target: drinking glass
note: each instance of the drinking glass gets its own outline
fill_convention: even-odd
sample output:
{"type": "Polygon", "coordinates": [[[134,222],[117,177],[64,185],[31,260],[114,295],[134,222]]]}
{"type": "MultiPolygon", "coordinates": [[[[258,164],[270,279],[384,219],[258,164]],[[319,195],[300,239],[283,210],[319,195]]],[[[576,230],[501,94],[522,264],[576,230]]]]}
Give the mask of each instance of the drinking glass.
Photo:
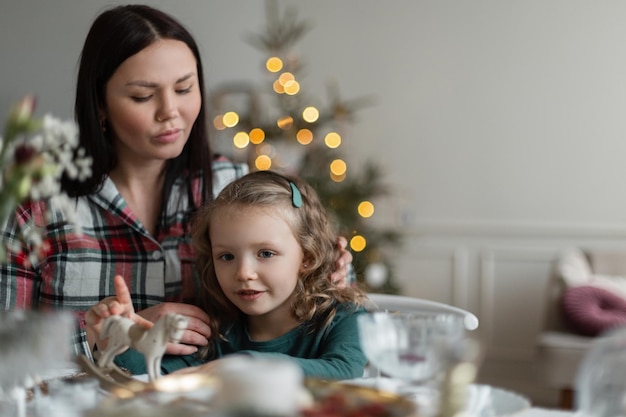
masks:
{"type": "Polygon", "coordinates": [[[70,337],[74,324],[73,316],[68,312],[44,312],[15,310],[0,312],[0,416],[23,417],[26,413],[26,388],[40,375],[60,365],[68,362],[70,357],[70,337]]]}
{"type": "Polygon", "coordinates": [[[387,312],[373,312],[359,315],[357,320],[362,349],[369,361],[384,374],[405,381],[404,385],[399,389],[400,393],[409,396],[417,403],[421,415],[431,415],[435,413],[438,403],[438,386],[446,369],[451,352],[463,344],[465,337],[465,329],[463,317],[457,314],[429,312],[397,313],[387,312]]]}
{"type": "Polygon", "coordinates": [[[579,414],[586,417],[616,417],[626,415],[626,327],[620,327],[607,332],[595,338],[578,371],[576,382],[576,407],[579,414]]]}

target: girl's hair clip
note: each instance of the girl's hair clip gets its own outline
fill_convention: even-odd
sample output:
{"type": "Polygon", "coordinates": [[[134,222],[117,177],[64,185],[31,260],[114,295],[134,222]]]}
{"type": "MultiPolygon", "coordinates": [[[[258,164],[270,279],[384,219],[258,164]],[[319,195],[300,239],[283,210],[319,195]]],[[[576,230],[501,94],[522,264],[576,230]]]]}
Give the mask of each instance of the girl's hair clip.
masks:
{"type": "Polygon", "coordinates": [[[298,188],[294,183],[290,181],[289,183],[292,193],[292,203],[294,207],[299,208],[301,207],[303,203],[302,196],[299,189],[298,188]]]}

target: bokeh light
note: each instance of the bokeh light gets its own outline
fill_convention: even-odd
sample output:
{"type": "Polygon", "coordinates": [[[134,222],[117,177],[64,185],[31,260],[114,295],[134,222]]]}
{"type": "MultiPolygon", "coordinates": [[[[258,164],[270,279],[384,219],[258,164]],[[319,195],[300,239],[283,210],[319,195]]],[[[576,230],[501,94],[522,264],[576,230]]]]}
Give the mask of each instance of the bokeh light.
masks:
{"type": "Polygon", "coordinates": [[[213,123],[214,127],[218,130],[224,130],[226,127],[223,122],[223,115],[219,114],[221,115],[218,115],[214,118],[213,123]]]}
{"type": "Polygon", "coordinates": [[[284,86],[290,81],[294,81],[295,79],[294,75],[292,73],[288,72],[283,72],[278,78],[279,83],[284,86]]]}
{"type": "Polygon", "coordinates": [[[255,167],[259,170],[268,170],[272,167],[272,162],[271,158],[267,155],[259,155],[255,160],[255,167]]]}
{"type": "Polygon", "coordinates": [[[250,131],[249,136],[249,138],[251,143],[257,145],[263,142],[265,138],[265,133],[262,129],[258,128],[254,128],[250,131]]]}
{"type": "Polygon", "coordinates": [[[276,80],[273,84],[273,90],[278,94],[283,94],[285,91],[283,85],[278,81],[280,80],[276,80]]]}
{"type": "Polygon", "coordinates": [[[366,240],[363,236],[359,235],[356,235],[351,238],[350,243],[350,247],[353,251],[358,252],[360,252],[364,250],[367,244],[366,240]]]}
{"type": "Polygon", "coordinates": [[[296,138],[299,143],[303,145],[307,145],[311,143],[313,139],[313,133],[310,129],[303,128],[298,131],[296,135],[296,138]]]}
{"type": "Polygon", "coordinates": [[[369,201],[362,201],[358,206],[357,210],[359,214],[360,215],[364,218],[368,218],[372,216],[374,213],[374,205],[369,201]]]}
{"type": "Polygon", "coordinates": [[[331,172],[330,175],[331,180],[338,183],[344,181],[346,178],[346,174],[336,175],[331,172]]]}
{"type": "Polygon", "coordinates": [[[283,63],[281,59],[278,57],[274,56],[269,58],[266,62],[266,69],[270,72],[275,73],[279,71],[283,68],[283,63]]]}
{"type": "Polygon", "coordinates": [[[287,95],[296,95],[300,90],[300,85],[297,81],[293,80],[292,81],[288,81],[284,86],[284,90],[287,95]]]}
{"type": "Polygon", "coordinates": [[[319,111],[316,107],[310,106],[304,109],[302,113],[303,120],[304,120],[309,123],[313,123],[316,122],[319,118],[319,111]]]}
{"type": "Polygon", "coordinates": [[[334,132],[329,132],[325,137],[325,142],[326,146],[332,149],[334,149],[340,146],[341,144],[341,137],[338,133],[334,132]]]}
{"type": "Polygon", "coordinates": [[[236,133],[233,138],[233,145],[237,148],[242,149],[248,146],[249,142],[250,142],[248,134],[245,132],[241,131],[241,132],[236,133]]]}
{"type": "Polygon", "coordinates": [[[239,121],[239,116],[236,112],[232,111],[225,113],[222,119],[224,126],[229,127],[233,127],[237,125],[239,121]]]}
{"type": "Polygon", "coordinates": [[[347,166],[346,162],[341,159],[336,159],[331,162],[330,167],[330,172],[336,176],[340,176],[345,174],[347,170],[347,166]]]}
{"type": "Polygon", "coordinates": [[[282,129],[286,130],[290,129],[293,125],[293,118],[290,116],[283,116],[277,120],[277,126],[282,129]]]}

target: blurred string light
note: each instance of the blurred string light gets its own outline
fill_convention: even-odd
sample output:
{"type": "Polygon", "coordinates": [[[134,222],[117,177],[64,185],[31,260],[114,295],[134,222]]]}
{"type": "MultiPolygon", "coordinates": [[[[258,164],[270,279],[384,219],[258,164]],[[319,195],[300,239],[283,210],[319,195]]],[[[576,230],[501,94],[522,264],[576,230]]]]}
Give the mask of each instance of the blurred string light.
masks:
{"type": "Polygon", "coordinates": [[[218,130],[224,130],[226,127],[223,122],[223,116],[221,113],[214,118],[213,123],[214,127],[218,130]]]}
{"type": "Polygon", "coordinates": [[[341,159],[334,159],[330,164],[330,172],[335,175],[339,176],[345,174],[347,170],[347,166],[346,162],[341,159]]]}
{"type": "Polygon", "coordinates": [[[254,128],[250,131],[249,136],[250,142],[255,145],[261,144],[265,139],[265,133],[262,129],[258,128],[254,128]]]}
{"type": "Polygon", "coordinates": [[[325,137],[325,143],[328,148],[335,149],[339,147],[341,143],[341,137],[338,133],[334,132],[329,132],[325,137]]]}
{"type": "Polygon", "coordinates": [[[374,205],[369,201],[363,201],[358,205],[357,209],[358,213],[364,218],[368,218],[372,216],[374,213],[374,205]]]}
{"type": "Polygon", "coordinates": [[[353,251],[358,252],[360,252],[364,250],[367,245],[366,239],[362,236],[360,235],[356,235],[351,238],[350,243],[350,247],[353,251]]]}
{"type": "Polygon", "coordinates": [[[335,182],[341,182],[345,180],[347,171],[347,164],[341,159],[334,159],[330,164],[330,178],[335,182]]]}
{"type": "Polygon", "coordinates": [[[270,72],[274,73],[279,72],[283,67],[283,63],[282,61],[279,57],[273,56],[266,61],[266,69],[270,72]]]}
{"type": "Polygon", "coordinates": [[[284,94],[284,86],[279,82],[281,81],[277,80],[273,83],[273,89],[275,93],[280,94],[284,94]]]}
{"type": "Polygon", "coordinates": [[[290,129],[293,125],[293,118],[290,116],[283,116],[277,120],[277,126],[281,129],[286,130],[290,129]]]}
{"type": "Polygon", "coordinates": [[[268,170],[270,169],[272,165],[272,161],[269,155],[259,155],[255,160],[255,167],[259,170],[268,170]]]}
{"type": "Polygon", "coordinates": [[[279,83],[283,86],[285,86],[288,82],[295,81],[295,76],[290,72],[283,72],[278,78],[279,83]]]}
{"type": "Polygon", "coordinates": [[[284,85],[284,90],[287,95],[296,95],[300,90],[300,85],[297,81],[293,80],[288,82],[284,85]]]}
{"type": "Polygon", "coordinates": [[[313,140],[313,132],[309,129],[303,128],[298,131],[296,135],[296,140],[302,145],[306,145],[310,144],[313,140]]]}
{"type": "Polygon", "coordinates": [[[250,141],[249,135],[245,132],[241,131],[236,133],[233,138],[233,144],[236,148],[241,149],[245,148],[249,145],[250,141]]]}
{"type": "Polygon", "coordinates": [[[282,73],[274,83],[273,85],[273,89],[276,93],[280,94],[295,95],[300,91],[300,85],[298,81],[297,82],[293,73],[287,71],[282,73]]]}
{"type": "MultiPolygon", "coordinates": [[[[258,145],[256,150],[257,156],[253,162],[257,170],[270,170],[274,164],[273,159],[276,155],[276,150],[265,141],[266,137],[265,130],[258,128],[253,128],[247,133],[243,131],[237,132],[233,137],[233,145],[239,149],[245,148],[251,144],[258,145]]],[[[281,58],[277,56],[270,56],[265,63],[266,69],[272,73],[278,73],[282,71],[273,84],[273,90],[278,94],[295,95],[300,92],[300,85],[291,71],[284,71],[285,65],[281,58]]],[[[221,130],[237,126],[240,120],[239,115],[232,110],[222,115],[218,115],[213,122],[216,129],[221,130]]],[[[336,182],[344,181],[347,175],[347,163],[341,159],[336,159],[330,163],[329,172],[330,178],[336,182]]],[[[320,120],[320,112],[315,106],[306,106],[301,114],[302,120],[308,123],[314,123],[320,120]]],[[[300,145],[310,145],[315,137],[312,129],[302,128],[296,132],[296,140],[300,145]]],[[[331,149],[336,149],[342,144],[341,134],[333,131],[326,134],[324,138],[324,144],[331,149]]],[[[363,201],[358,206],[357,210],[360,216],[367,218],[371,217],[375,211],[372,203],[368,201],[363,201]]],[[[280,129],[286,131],[292,129],[294,125],[293,116],[287,115],[277,119],[276,124],[280,129]]],[[[366,243],[365,237],[356,234],[350,241],[350,245],[353,250],[358,252],[364,250],[366,243]]]]}
{"type": "Polygon", "coordinates": [[[346,174],[337,175],[331,172],[330,175],[331,180],[338,183],[344,181],[346,177],[346,174]]]}
{"type": "Polygon", "coordinates": [[[224,126],[228,127],[228,128],[236,126],[239,122],[239,116],[236,112],[232,111],[229,111],[224,114],[222,118],[222,122],[224,126]]]}
{"type": "Polygon", "coordinates": [[[302,113],[303,120],[304,120],[309,123],[313,123],[316,122],[319,118],[319,111],[316,107],[310,106],[304,109],[302,113]]]}

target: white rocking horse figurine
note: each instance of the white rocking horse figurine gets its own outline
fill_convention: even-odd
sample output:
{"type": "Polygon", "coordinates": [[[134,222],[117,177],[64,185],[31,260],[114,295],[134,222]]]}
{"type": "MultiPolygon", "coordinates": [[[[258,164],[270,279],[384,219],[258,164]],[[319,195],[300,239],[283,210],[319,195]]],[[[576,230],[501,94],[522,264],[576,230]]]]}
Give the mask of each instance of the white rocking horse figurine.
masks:
{"type": "Polygon", "coordinates": [[[188,318],[179,314],[169,313],[157,321],[152,328],[148,329],[137,324],[131,319],[120,316],[111,316],[105,319],[100,339],[109,338],[107,348],[102,351],[98,363],[99,368],[109,368],[114,366],[113,359],[131,347],[144,354],[150,383],[161,376],[160,368],[167,342],[178,343],[188,325],[188,318]]]}

